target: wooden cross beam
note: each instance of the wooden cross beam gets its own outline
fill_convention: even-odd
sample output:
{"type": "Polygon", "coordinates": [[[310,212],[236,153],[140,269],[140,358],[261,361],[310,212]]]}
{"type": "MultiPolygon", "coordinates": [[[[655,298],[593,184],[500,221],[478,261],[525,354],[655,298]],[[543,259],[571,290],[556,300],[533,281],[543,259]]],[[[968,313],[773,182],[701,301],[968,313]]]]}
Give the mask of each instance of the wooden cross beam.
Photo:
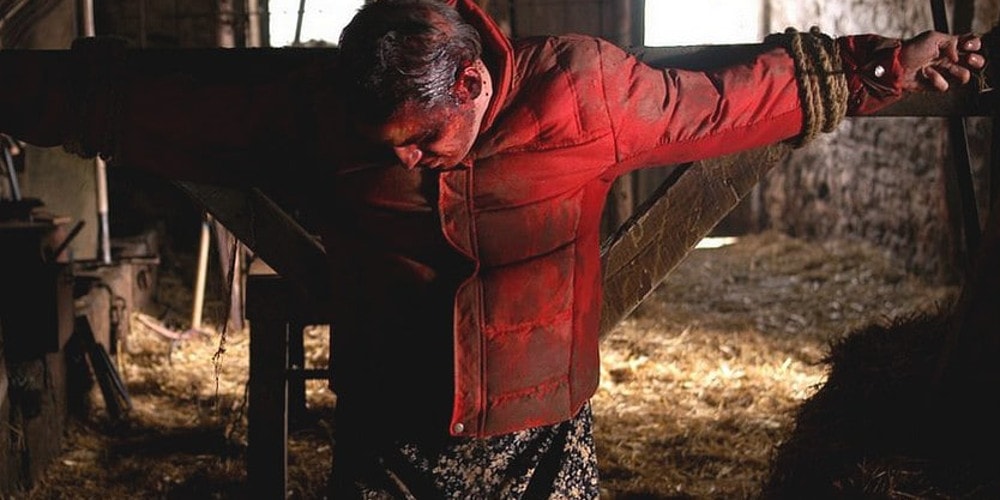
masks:
{"type": "MultiPolygon", "coordinates": [[[[602,262],[604,267],[605,299],[602,312],[601,333],[606,333],[638,306],[691,250],[791,149],[786,145],[779,144],[737,154],[681,166],[603,247],[602,262]]],[[[325,280],[325,248],[260,189],[230,188],[191,183],[179,183],[181,187],[246,245],[280,274],[299,284],[319,303],[329,296],[330,284],[325,280]]],[[[991,94],[980,94],[969,85],[944,93],[915,94],[879,112],[874,116],[991,116],[995,97],[991,94]]],[[[641,49],[637,55],[653,66],[704,69],[724,65],[761,50],[758,44],[641,49]]],[[[304,61],[331,56],[330,49],[311,49],[292,51],[283,65],[281,51],[227,49],[225,53],[235,53],[233,60],[268,67],[295,68],[304,61]],[[275,66],[268,63],[273,59],[280,63],[275,66]]],[[[156,58],[177,61],[183,60],[182,54],[161,54],[156,58]]]]}
{"type": "MultiPolygon", "coordinates": [[[[748,194],[770,169],[790,153],[790,145],[779,144],[733,155],[680,166],[601,249],[605,293],[600,330],[603,336],[639,305],[706,234],[748,194]]],[[[319,304],[329,296],[331,284],[327,281],[325,248],[259,188],[229,188],[181,182],[181,187],[284,278],[299,285],[319,304]]],[[[287,405],[279,403],[287,396],[287,384],[280,375],[289,360],[280,333],[289,327],[266,321],[258,335],[251,334],[252,394],[258,394],[250,421],[252,449],[247,452],[253,487],[281,486],[280,493],[286,480],[287,405]],[[270,356],[254,356],[253,352],[266,352],[270,356]],[[261,372],[270,366],[270,376],[261,372]]],[[[882,111],[878,116],[989,116],[993,107],[971,89],[963,88],[944,94],[915,95],[882,111]]],[[[648,63],[660,67],[712,67],[759,50],[759,45],[647,49],[641,55],[648,63]]],[[[316,56],[325,57],[323,49],[313,49],[316,56]]],[[[265,52],[266,57],[277,57],[275,52],[265,52]]],[[[302,58],[305,53],[297,52],[293,57],[302,58]]]]}
{"type": "MultiPolygon", "coordinates": [[[[788,145],[778,144],[733,155],[683,165],[679,174],[667,179],[633,217],[620,228],[604,246],[602,253],[604,276],[604,297],[600,334],[605,335],[642,303],[705,235],[745,197],[771,168],[788,155],[791,149],[788,145]]],[[[945,93],[931,93],[914,95],[880,111],[876,116],[990,116],[994,95],[980,93],[968,85],[945,93]]],[[[747,56],[760,48],[756,45],[646,49],[638,55],[653,66],[704,69],[721,66],[747,56]]]]}

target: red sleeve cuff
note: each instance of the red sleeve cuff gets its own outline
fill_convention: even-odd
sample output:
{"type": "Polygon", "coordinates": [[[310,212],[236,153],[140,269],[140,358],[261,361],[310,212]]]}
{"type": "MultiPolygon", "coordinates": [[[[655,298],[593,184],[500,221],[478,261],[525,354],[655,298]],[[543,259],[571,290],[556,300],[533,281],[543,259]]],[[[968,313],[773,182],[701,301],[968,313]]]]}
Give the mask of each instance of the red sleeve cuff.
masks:
{"type": "Polygon", "coordinates": [[[902,85],[902,76],[903,72],[900,56],[902,44],[900,40],[887,38],[875,35],[860,35],[838,38],[843,66],[847,80],[850,95],[848,105],[848,115],[862,115],[869,114],[899,100],[903,96],[902,85]]]}

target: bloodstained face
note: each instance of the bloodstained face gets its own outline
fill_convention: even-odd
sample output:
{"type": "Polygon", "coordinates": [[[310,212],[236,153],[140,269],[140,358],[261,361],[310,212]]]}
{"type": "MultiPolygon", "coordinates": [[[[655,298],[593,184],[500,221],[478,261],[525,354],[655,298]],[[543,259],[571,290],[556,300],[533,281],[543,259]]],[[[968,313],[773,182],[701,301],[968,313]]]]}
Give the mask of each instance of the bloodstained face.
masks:
{"type": "Polygon", "coordinates": [[[392,150],[403,166],[410,170],[418,167],[429,168],[450,168],[460,163],[471,149],[478,133],[480,117],[472,100],[459,103],[450,103],[440,104],[429,109],[412,102],[406,103],[399,109],[383,124],[370,129],[369,134],[378,143],[392,150]]]}
{"type": "Polygon", "coordinates": [[[365,127],[364,133],[377,144],[391,151],[404,167],[411,169],[420,167],[433,169],[454,167],[465,159],[475,142],[492,96],[492,78],[481,58],[463,67],[457,78],[451,93],[452,99],[429,107],[413,101],[407,101],[380,125],[365,127]]]}

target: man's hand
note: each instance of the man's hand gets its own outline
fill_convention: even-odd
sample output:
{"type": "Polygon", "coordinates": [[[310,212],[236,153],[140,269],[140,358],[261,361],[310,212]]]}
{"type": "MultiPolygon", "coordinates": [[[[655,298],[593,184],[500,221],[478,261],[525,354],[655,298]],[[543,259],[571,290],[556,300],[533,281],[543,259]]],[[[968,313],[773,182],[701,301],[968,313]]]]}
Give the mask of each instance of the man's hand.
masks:
{"type": "Polygon", "coordinates": [[[902,88],[906,91],[937,90],[943,92],[948,90],[952,84],[965,84],[969,82],[973,73],[985,67],[987,59],[981,54],[977,53],[981,48],[982,43],[980,37],[973,35],[951,35],[934,31],[928,31],[903,42],[900,58],[903,70],[902,88]]]}

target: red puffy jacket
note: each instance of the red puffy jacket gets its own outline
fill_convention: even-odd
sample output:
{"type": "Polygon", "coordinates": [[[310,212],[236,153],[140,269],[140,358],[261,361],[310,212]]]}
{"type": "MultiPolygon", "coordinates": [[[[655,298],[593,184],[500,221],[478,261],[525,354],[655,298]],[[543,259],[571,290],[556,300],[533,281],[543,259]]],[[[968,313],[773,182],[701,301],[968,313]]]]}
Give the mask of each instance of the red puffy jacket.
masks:
{"type": "MultiPolygon", "coordinates": [[[[328,253],[335,295],[331,303],[333,386],[346,419],[391,436],[427,432],[465,436],[488,436],[569,419],[594,394],[599,376],[598,331],[601,296],[599,222],[608,189],[616,177],[635,168],[673,164],[717,156],[792,138],[799,133],[803,121],[792,59],[781,49],[768,50],[744,64],[709,73],[651,68],[610,43],[584,35],[525,39],[513,45],[472,0],[457,0],[457,9],[480,31],[496,90],[479,137],[467,160],[452,170],[404,169],[357,138],[340,107],[333,61],[290,78],[269,78],[265,67],[251,79],[234,76],[200,80],[182,72],[124,71],[120,74],[123,104],[118,162],[175,177],[218,181],[281,182],[303,198],[328,253]]],[[[37,61],[43,71],[31,72],[23,59],[19,65],[21,102],[0,105],[0,128],[36,144],[58,144],[73,125],[66,118],[67,74],[37,61]]],[[[878,36],[839,38],[851,92],[851,113],[868,111],[897,96],[898,52],[878,36]],[[877,81],[870,73],[875,62],[889,70],[877,81]]]]}

